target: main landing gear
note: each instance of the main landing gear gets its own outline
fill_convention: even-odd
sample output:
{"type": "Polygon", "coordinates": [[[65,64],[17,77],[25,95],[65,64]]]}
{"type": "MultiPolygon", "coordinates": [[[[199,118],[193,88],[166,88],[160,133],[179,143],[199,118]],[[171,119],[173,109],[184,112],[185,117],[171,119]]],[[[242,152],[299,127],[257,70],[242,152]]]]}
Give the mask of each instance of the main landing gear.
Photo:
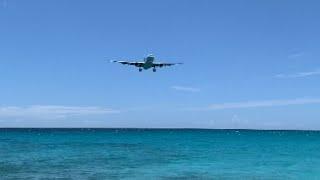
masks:
{"type": "MultiPolygon", "coordinates": [[[[143,69],[141,68],[139,68],[139,72],[142,72],[143,69]]],[[[156,72],[156,68],[153,68],[153,72],[156,72]]]]}

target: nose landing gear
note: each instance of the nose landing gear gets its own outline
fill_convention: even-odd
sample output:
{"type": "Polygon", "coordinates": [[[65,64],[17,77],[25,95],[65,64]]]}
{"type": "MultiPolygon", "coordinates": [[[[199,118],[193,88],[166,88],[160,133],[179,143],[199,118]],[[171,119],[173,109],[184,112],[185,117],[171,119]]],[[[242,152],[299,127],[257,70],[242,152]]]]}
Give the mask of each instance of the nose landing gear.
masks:
{"type": "Polygon", "coordinates": [[[143,71],[142,70],[142,68],[139,68],[139,72],[143,71]]]}
{"type": "Polygon", "coordinates": [[[156,68],[153,68],[153,72],[156,72],[156,68]]]}

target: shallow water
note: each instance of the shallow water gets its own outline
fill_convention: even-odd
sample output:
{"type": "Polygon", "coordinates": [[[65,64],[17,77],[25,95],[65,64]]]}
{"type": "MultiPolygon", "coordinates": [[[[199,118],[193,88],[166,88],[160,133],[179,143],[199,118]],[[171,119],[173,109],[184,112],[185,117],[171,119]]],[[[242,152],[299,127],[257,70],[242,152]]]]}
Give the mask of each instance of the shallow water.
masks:
{"type": "Polygon", "coordinates": [[[262,131],[240,130],[154,130],[132,129],[0,129],[0,179],[49,179],[53,178],[72,179],[176,179],[303,179],[320,179],[320,132],[312,131],[262,131]]]}

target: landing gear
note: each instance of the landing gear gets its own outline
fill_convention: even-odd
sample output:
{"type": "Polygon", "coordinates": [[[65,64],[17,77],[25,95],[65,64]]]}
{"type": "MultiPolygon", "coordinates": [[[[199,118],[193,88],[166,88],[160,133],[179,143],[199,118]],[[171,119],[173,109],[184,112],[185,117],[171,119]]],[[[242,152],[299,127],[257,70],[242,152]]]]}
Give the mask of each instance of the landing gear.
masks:
{"type": "Polygon", "coordinates": [[[143,71],[142,70],[142,68],[139,68],[139,72],[143,71]]]}
{"type": "Polygon", "coordinates": [[[156,68],[153,68],[153,72],[156,72],[156,68]]]}

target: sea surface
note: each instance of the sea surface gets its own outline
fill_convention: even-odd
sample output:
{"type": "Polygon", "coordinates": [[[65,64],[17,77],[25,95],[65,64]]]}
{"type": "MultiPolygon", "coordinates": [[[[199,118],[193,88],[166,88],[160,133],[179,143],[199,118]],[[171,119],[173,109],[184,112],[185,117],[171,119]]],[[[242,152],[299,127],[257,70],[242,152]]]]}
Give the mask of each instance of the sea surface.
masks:
{"type": "Polygon", "coordinates": [[[85,179],[320,179],[320,132],[314,131],[266,131],[244,130],[200,130],[184,129],[180,130],[160,129],[51,129],[0,129],[0,179],[74,179],[78,180],[85,179]]]}

